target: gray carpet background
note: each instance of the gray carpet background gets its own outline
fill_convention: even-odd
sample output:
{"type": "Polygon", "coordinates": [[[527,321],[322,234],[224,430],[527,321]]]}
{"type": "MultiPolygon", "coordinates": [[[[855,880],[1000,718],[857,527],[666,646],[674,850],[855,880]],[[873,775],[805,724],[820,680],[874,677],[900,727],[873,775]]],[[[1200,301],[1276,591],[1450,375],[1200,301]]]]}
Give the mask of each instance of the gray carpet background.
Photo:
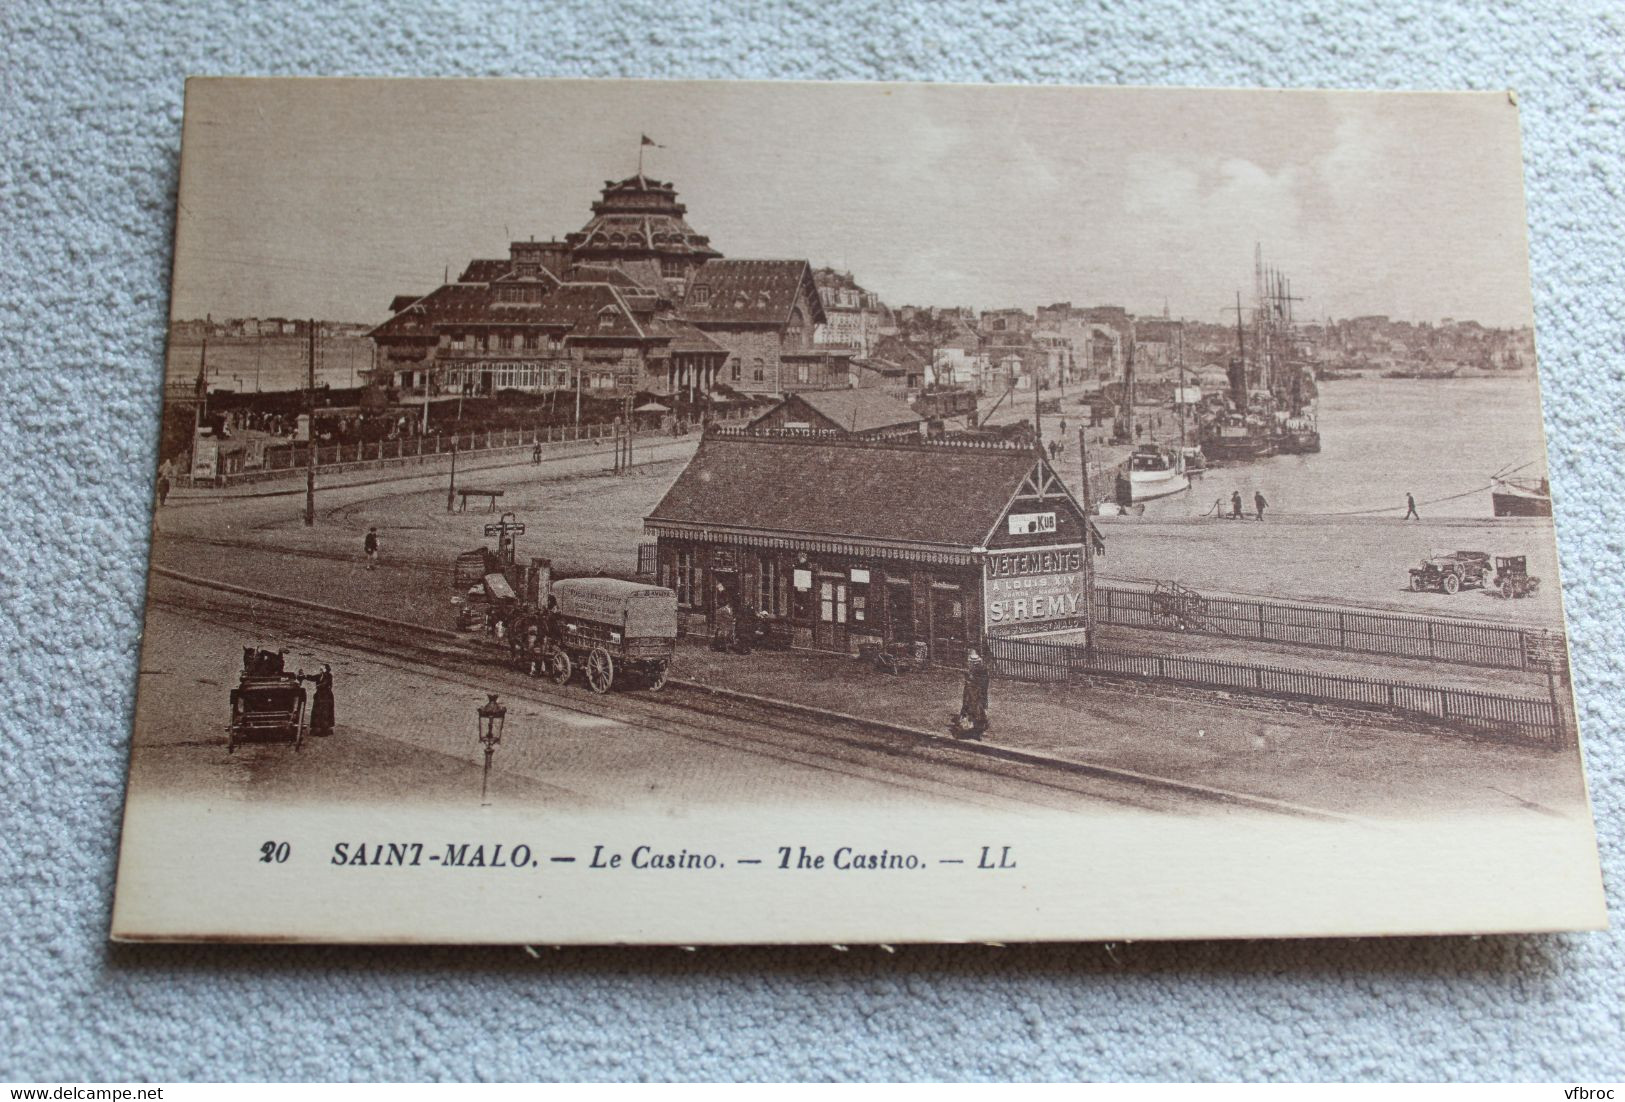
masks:
{"type": "Polygon", "coordinates": [[[1612,912],[1621,915],[1625,818],[1620,801],[1625,389],[1621,242],[1625,224],[1625,8],[1609,3],[1402,3],[936,4],[911,2],[514,4],[481,2],[77,3],[15,0],[0,6],[0,381],[0,462],[10,506],[3,526],[0,817],[0,1080],[555,1078],[1356,1078],[1621,1080],[1625,1075],[1621,934],[1488,939],[870,950],[553,951],[145,947],[109,947],[106,938],[140,628],[184,78],[190,74],[523,75],[860,79],[1516,89],[1522,102],[1539,349],[1581,716],[1612,912]]]}

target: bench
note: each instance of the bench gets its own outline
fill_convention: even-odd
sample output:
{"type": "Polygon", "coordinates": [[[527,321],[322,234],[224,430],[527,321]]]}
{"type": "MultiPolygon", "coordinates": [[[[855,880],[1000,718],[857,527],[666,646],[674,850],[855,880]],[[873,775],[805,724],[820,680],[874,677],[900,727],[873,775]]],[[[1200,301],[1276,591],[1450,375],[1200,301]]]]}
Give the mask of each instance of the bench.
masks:
{"type": "Polygon", "coordinates": [[[456,491],[461,500],[459,512],[467,512],[468,499],[470,496],[487,498],[488,502],[488,512],[495,511],[496,499],[504,495],[505,489],[485,489],[463,488],[456,491]]]}

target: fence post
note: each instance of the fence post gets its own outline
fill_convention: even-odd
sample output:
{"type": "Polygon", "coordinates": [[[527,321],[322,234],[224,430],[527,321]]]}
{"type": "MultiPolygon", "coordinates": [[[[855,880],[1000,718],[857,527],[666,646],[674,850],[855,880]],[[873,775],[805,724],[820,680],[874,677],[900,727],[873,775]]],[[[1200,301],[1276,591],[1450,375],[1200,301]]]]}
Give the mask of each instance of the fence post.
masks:
{"type": "Polygon", "coordinates": [[[1427,628],[1427,636],[1429,648],[1429,658],[1436,658],[1434,635],[1434,625],[1433,620],[1429,619],[1425,621],[1427,628]]]}
{"type": "Polygon", "coordinates": [[[1336,614],[1338,618],[1339,642],[1339,649],[1347,650],[1346,627],[1346,617],[1344,613],[1340,612],[1336,614]]]}

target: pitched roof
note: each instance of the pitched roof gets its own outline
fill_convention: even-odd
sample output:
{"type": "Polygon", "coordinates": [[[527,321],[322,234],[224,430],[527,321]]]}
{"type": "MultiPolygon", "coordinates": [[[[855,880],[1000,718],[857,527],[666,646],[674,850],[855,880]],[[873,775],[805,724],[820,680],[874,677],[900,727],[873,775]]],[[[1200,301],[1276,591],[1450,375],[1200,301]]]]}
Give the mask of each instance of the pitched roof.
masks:
{"type": "Polygon", "coordinates": [[[729,351],[700,330],[677,317],[671,316],[656,316],[644,327],[651,336],[669,338],[668,351],[682,353],[708,353],[724,355],[729,351]]]}
{"type": "Polygon", "coordinates": [[[683,308],[685,318],[698,323],[787,323],[798,296],[804,291],[811,311],[808,324],[817,324],[826,320],[808,262],[804,260],[759,260],[711,259],[694,273],[683,308]]]}
{"type": "Polygon", "coordinates": [[[504,259],[475,259],[470,262],[458,279],[459,283],[488,283],[512,272],[511,261],[504,259]]]}
{"type": "MultiPolygon", "coordinates": [[[[841,389],[802,391],[788,398],[785,402],[800,401],[847,432],[858,434],[901,426],[918,426],[924,419],[905,403],[875,389],[841,389]]],[[[762,417],[771,416],[771,410],[762,417]]]]}
{"type": "Polygon", "coordinates": [[[692,460],[645,522],[651,526],[683,524],[962,549],[981,546],[1029,472],[1045,461],[1028,448],[875,443],[712,433],[705,436],[692,460]]]}

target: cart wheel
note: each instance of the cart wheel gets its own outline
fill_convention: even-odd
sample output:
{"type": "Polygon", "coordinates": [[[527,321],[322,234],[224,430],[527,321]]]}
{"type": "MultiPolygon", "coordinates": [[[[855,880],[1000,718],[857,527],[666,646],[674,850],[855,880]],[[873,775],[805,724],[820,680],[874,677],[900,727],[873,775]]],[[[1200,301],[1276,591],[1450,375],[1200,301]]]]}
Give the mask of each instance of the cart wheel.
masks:
{"type": "Polygon", "coordinates": [[[1425,585],[1421,576],[1413,573],[1410,578],[1410,589],[1414,592],[1419,592],[1424,591],[1425,585]]]}
{"type": "Polygon", "coordinates": [[[1447,594],[1454,594],[1459,590],[1461,583],[1459,576],[1453,573],[1446,573],[1442,580],[1442,589],[1447,594]]]}
{"type": "Polygon", "coordinates": [[[607,693],[612,686],[615,672],[613,660],[609,652],[602,647],[595,647],[589,654],[585,669],[586,677],[591,691],[600,694],[607,693]]]}
{"type": "Polygon", "coordinates": [[[667,683],[669,672],[669,663],[663,661],[650,664],[648,675],[648,688],[652,691],[660,691],[667,683]]]}
{"type": "Polygon", "coordinates": [[[304,704],[300,703],[297,707],[293,720],[293,736],[294,750],[301,750],[307,728],[305,720],[305,711],[304,704]]]}
{"type": "Polygon", "coordinates": [[[1505,580],[1500,585],[1500,596],[1504,599],[1512,599],[1515,595],[1514,588],[1510,580],[1505,580]]]}
{"type": "Polygon", "coordinates": [[[561,648],[554,651],[547,657],[548,671],[550,678],[557,684],[563,686],[569,681],[575,669],[569,653],[561,648]]]}

